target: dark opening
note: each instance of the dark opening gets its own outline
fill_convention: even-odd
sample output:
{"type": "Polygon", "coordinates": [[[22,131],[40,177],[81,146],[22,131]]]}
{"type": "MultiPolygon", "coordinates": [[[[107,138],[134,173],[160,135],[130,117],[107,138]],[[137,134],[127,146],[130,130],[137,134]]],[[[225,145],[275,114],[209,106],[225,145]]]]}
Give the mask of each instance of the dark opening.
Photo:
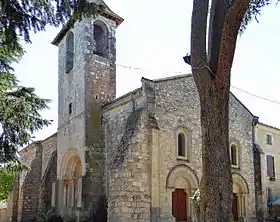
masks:
{"type": "Polygon", "coordinates": [[[181,156],[185,156],[185,135],[183,133],[179,133],[178,138],[178,155],[181,156]]]}
{"type": "Polygon", "coordinates": [[[233,192],[232,203],[232,213],[233,221],[238,221],[238,213],[239,215],[238,210],[238,198],[236,194],[234,193],[233,192]]]}
{"type": "Polygon", "coordinates": [[[100,23],[102,24],[98,25],[100,24],[94,24],[94,38],[96,45],[95,54],[96,54],[103,57],[107,57],[108,55],[108,36],[107,30],[105,24],[100,23]]]}
{"type": "Polygon", "coordinates": [[[73,114],[72,113],[72,103],[70,103],[68,109],[69,107],[69,115],[73,114]]]}
{"type": "Polygon", "coordinates": [[[237,148],[235,144],[232,144],[231,147],[231,164],[235,166],[237,166],[237,148]]]}
{"type": "Polygon", "coordinates": [[[65,71],[66,73],[70,72],[73,68],[74,62],[74,36],[73,32],[69,32],[68,36],[67,34],[66,45],[66,62],[65,66],[66,64],[65,71]]]}
{"type": "Polygon", "coordinates": [[[274,157],[270,155],[268,155],[266,156],[267,168],[267,176],[271,178],[275,178],[275,170],[274,157]]]}
{"type": "Polygon", "coordinates": [[[266,141],[268,145],[272,145],[272,136],[267,134],[266,137],[266,141]]]}

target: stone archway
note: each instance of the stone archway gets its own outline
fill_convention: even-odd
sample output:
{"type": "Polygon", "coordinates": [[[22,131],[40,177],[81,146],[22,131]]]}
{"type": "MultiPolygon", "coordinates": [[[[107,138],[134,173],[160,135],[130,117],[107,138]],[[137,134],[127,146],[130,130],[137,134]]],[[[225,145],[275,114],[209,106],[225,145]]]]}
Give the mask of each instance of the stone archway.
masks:
{"type": "Polygon", "coordinates": [[[82,162],[78,155],[73,153],[68,153],[65,157],[62,163],[61,171],[61,175],[60,175],[63,180],[63,215],[65,216],[72,217],[76,218],[77,214],[77,210],[81,207],[82,191],[82,162]]]}
{"type": "Polygon", "coordinates": [[[188,166],[184,164],[181,164],[174,167],[169,173],[166,180],[166,185],[168,196],[168,202],[170,206],[170,216],[176,219],[176,221],[187,221],[189,217],[194,217],[194,208],[191,202],[190,198],[195,192],[198,188],[199,182],[198,184],[198,179],[194,171],[188,166]]]}
{"type": "Polygon", "coordinates": [[[243,221],[246,217],[246,210],[247,202],[249,191],[248,185],[246,181],[241,175],[237,173],[233,173],[232,176],[233,182],[233,186],[232,205],[232,215],[233,221],[238,221],[242,220],[243,221]]]}

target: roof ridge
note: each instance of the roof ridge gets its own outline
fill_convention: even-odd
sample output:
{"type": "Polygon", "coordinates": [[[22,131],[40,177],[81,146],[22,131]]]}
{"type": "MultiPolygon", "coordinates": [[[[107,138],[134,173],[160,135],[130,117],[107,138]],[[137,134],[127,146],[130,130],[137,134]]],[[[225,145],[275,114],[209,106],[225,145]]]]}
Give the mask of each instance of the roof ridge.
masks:
{"type": "Polygon", "coordinates": [[[145,77],[142,77],[141,80],[151,81],[156,83],[157,82],[172,80],[177,79],[188,77],[192,77],[193,76],[192,73],[187,73],[185,74],[175,75],[161,78],[155,79],[149,79],[145,77]]]}

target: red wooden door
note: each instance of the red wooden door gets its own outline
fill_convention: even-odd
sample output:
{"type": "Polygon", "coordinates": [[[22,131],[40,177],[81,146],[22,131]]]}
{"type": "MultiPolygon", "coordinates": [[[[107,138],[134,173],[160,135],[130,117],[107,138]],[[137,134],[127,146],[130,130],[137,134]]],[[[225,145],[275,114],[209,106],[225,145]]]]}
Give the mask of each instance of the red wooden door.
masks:
{"type": "Polygon", "coordinates": [[[185,222],[187,221],[187,195],[184,190],[185,189],[175,189],[174,193],[173,191],[172,194],[172,215],[175,217],[176,221],[185,222]]]}
{"type": "Polygon", "coordinates": [[[238,221],[238,201],[237,196],[234,192],[233,194],[232,203],[232,211],[233,221],[238,221]]]}

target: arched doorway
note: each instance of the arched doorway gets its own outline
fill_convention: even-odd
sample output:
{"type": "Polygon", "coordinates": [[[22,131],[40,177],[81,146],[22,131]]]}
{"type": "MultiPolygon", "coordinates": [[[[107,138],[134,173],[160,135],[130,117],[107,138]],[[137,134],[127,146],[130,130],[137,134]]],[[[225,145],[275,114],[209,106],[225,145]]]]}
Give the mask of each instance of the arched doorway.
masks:
{"type": "Polygon", "coordinates": [[[195,192],[198,188],[198,179],[196,175],[192,169],[186,165],[182,164],[174,167],[168,174],[166,183],[167,187],[168,196],[170,207],[170,216],[177,222],[186,222],[189,218],[194,216],[194,210],[190,198],[195,192]]]}
{"type": "Polygon", "coordinates": [[[77,209],[81,207],[81,201],[82,195],[81,191],[82,187],[82,163],[80,159],[77,155],[71,153],[65,161],[63,171],[63,215],[66,216],[73,217],[75,218],[77,214],[77,209]]]}
{"type": "Polygon", "coordinates": [[[238,221],[242,220],[243,221],[246,216],[246,203],[248,196],[249,191],[248,186],[248,185],[245,180],[241,175],[237,173],[233,173],[232,175],[233,181],[233,185],[232,204],[232,217],[233,221],[238,221]]]}

